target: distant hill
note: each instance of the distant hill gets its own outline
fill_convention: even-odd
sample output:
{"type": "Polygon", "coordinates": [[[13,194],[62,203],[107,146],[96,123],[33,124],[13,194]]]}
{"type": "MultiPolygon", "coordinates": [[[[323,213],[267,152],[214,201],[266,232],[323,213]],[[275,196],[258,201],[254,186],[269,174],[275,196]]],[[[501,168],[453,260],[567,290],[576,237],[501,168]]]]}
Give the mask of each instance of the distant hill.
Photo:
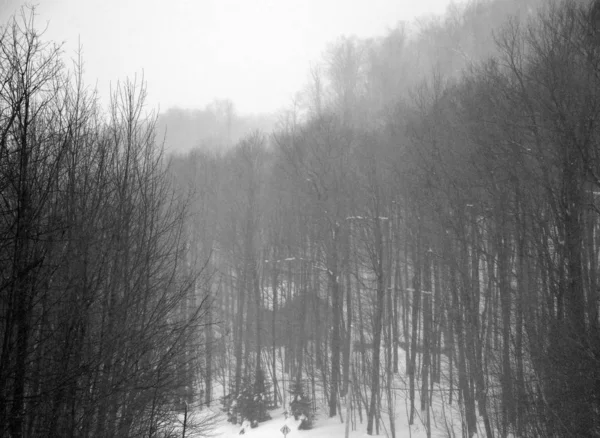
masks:
{"type": "Polygon", "coordinates": [[[196,148],[213,151],[223,151],[235,144],[243,137],[252,131],[259,130],[269,133],[273,128],[277,119],[277,115],[269,114],[241,115],[236,113],[232,102],[227,100],[219,100],[208,105],[203,109],[189,109],[173,107],[159,114],[157,122],[157,139],[160,141],[164,140],[167,153],[184,153],[196,148]]]}

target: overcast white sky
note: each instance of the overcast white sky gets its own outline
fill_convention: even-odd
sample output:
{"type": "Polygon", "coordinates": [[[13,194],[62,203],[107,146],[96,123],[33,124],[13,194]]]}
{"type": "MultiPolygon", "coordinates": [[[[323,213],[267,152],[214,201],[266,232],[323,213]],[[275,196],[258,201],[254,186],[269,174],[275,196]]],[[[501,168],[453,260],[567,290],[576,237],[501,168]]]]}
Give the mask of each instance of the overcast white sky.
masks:
{"type": "MultiPolygon", "coordinates": [[[[101,96],[107,95],[110,83],[143,72],[148,83],[149,105],[164,110],[172,106],[195,108],[203,107],[215,98],[231,98],[240,113],[270,112],[289,105],[294,94],[301,89],[307,78],[310,63],[319,59],[327,44],[343,34],[364,37],[381,35],[399,21],[430,13],[442,13],[451,0],[38,0],[38,27],[48,25],[47,38],[64,43],[65,52],[73,56],[79,38],[83,48],[87,83],[98,86],[101,96]]],[[[24,2],[20,0],[0,0],[0,17],[3,21],[24,2]]]]}

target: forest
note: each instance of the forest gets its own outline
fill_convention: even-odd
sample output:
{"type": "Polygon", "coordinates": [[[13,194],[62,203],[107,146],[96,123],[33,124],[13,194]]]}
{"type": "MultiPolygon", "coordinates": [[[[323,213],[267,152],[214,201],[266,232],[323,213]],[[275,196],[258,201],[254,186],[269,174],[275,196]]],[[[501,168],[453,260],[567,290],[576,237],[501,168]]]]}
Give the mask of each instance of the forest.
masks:
{"type": "MultiPolygon", "coordinates": [[[[82,77],[84,55],[66,62],[59,45],[45,40],[29,10],[0,26],[0,437],[145,437],[208,436],[221,415],[233,424],[249,421],[258,430],[274,408],[288,408],[306,430],[329,416],[369,435],[397,437],[398,412],[428,437],[598,437],[600,428],[600,1],[474,0],[449,7],[446,15],[414,24],[401,23],[379,38],[341,37],[326,49],[301,96],[270,129],[233,134],[231,104],[219,101],[225,120],[189,152],[168,153],[162,132],[169,121],[144,105],[148,86],[141,76],[119,83],[105,109],[82,77]]],[[[197,117],[211,118],[209,108],[197,117]]]]}

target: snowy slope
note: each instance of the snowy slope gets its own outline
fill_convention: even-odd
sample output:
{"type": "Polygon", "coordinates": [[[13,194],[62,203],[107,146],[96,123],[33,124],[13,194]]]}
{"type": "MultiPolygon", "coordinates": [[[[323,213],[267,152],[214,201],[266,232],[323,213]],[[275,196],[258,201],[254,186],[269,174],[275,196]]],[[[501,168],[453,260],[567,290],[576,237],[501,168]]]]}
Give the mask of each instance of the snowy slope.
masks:
{"type": "MultiPolygon", "coordinates": [[[[245,438],[284,438],[281,429],[286,424],[290,430],[286,438],[325,438],[344,437],[346,424],[340,422],[339,417],[333,418],[318,418],[313,429],[307,431],[303,430],[297,430],[299,421],[295,421],[292,416],[286,420],[283,414],[283,408],[270,412],[273,419],[260,424],[257,428],[251,429],[247,429],[243,435],[240,435],[241,426],[228,423],[224,420],[219,424],[212,436],[216,438],[227,438],[243,436],[245,438]]],[[[404,421],[397,426],[396,434],[397,438],[411,437],[414,438],[425,438],[426,436],[423,426],[413,426],[412,431],[406,426],[404,421]]],[[[350,437],[357,438],[363,438],[368,436],[365,431],[366,429],[366,424],[356,424],[358,430],[354,431],[350,431],[350,437]]],[[[379,436],[386,436],[383,427],[379,436]]],[[[402,421],[401,417],[397,420],[402,421]]]]}
{"type": "MultiPolygon", "coordinates": [[[[210,420],[210,432],[201,433],[187,432],[186,436],[192,438],[201,437],[228,438],[232,437],[257,438],[284,437],[280,429],[286,424],[291,431],[286,438],[329,438],[344,437],[346,424],[341,422],[340,417],[328,418],[326,405],[319,405],[313,430],[298,430],[299,421],[295,421],[292,417],[285,419],[283,407],[269,412],[273,419],[262,423],[256,428],[246,428],[244,434],[240,435],[241,425],[228,423],[218,403],[209,409],[192,410],[192,421],[197,420],[202,423],[202,419],[216,417],[216,421],[210,420]]],[[[399,371],[394,377],[394,410],[396,438],[427,438],[426,430],[423,424],[424,413],[417,412],[413,427],[408,426],[409,399],[405,352],[403,349],[398,349],[399,371]]],[[[451,407],[440,394],[447,394],[449,386],[446,370],[448,366],[445,356],[442,360],[442,382],[433,386],[433,396],[431,413],[432,437],[437,438],[452,436],[461,436],[461,415],[455,402],[451,407]]],[[[362,412],[363,422],[361,423],[355,410],[352,415],[353,421],[349,437],[362,438],[369,436],[366,433],[367,425],[364,411],[362,412]]],[[[375,436],[391,437],[388,413],[389,411],[387,396],[382,396],[380,434],[375,436]]],[[[415,405],[419,410],[420,402],[420,382],[416,381],[415,405]]],[[[342,417],[346,419],[346,399],[342,397],[340,401],[342,409],[342,417]]],[[[222,383],[215,381],[214,386],[215,393],[222,394],[222,383]]],[[[280,375],[284,375],[283,364],[279,363],[280,375]]],[[[322,399],[322,393],[317,398],[322,399]]]]}

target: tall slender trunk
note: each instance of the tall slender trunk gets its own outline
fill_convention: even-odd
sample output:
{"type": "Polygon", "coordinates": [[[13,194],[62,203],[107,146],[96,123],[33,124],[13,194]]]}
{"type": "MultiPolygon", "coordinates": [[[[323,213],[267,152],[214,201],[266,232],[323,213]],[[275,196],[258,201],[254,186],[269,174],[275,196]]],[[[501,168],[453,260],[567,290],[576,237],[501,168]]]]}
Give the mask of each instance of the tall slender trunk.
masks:
{"type": "Polygon", "coordinates": [[[235,360],[235,396],[239,394],[241,388],[242,370],[243,356],[244,324],[245,302],[245,292],[247,272],[247,269],[245,265],[244,270],[243,277],[240,281],[238,278],[238,293],[236,310],[235,339],[235,354],[234,352],[235,360]]]}
{"type": "Polygon", "coordinates": [[[393,331],[392,335],[393,341],[393,372],[398,374],[399,368],[399,362],[398,350],[400,342],[400,332],[399,327],[400,311],[404,306],[401,299],[403,293],[402,278],[399,253],[400,251],[398,242],[395,243],[398,247],[396,254],[396,259],[394,265],[394,267],[393,306],[392,325],[393,331]]]}
{"type": "Polygon", "coordinates": [[[463,307],[460,302],[455,268],[450,271],[450,287],[452,294],[452,303],[456,340],[456,344],[458,348],[458,378],[459,402],[461,398],[464,405],[466,421],[464,425],[464,429],[467,433],[467,437],[470,438],[476,433],[476,419],[474,402],[472,398],[466,364],[465,340],[463,324],[463,307]]]}
{"type": "Polygon", "coordinates": [[[431,438],[430,411],[429,403],[430,397],[428,393],[431,368],[431,329],[432,311],[431,307],[432,287],[432,274],[431,270],[432,256],[432,251],[429,247],[424,247],[425,253],[423,260],[423,289],[421,293],[423,294],[423,350],[422,371],[421,376],[422,380],[421,393],[421,410],[425,415],[425,425],[428,438],[431,438]]]}
{"type": "Polygon", "coordinates": [[[256,369],[257,379],[262,370],[262,340],[261,333],[262,301],[260,281],[257,263],[254,259],[252,263],[253,275],[253,287],[255,294],[256,320],[256,369]]]}
{"type": "Polygon", "coordinates": [[[12,265],[13,265],[11,296],[13,297],[15,310],[13,314],[16,331],[16,355],[11,411],[9,421],[9,429],[13,437],[21,437],[23,433],[23,424],[25,413],[25,392],[30,330],[30,306],[32,287],[31,283],[32,279],[30,254],[30,244],[32,220],[29,166],[30,153],[28,141],[29,129],[29,96],[25,96],[23,107],[23,114],[19,114],[19,141],[19,168],[17,186],[18,194],[17,215],[15,223],[15,239],[12,265]]]}
{"type": "Polygon", "coordinates": [[[329,417],[337,416],[337,402],[340,374],[340,357],[341,343],[340,334],[341,312],[342,312],[337,267],[337,257],[332,270],[329,275],[330,288],[332,296],[332,308],[333,314],[331,342],[331,368],[330,383],[329,406],[329,417]]]}
{"type": "Polygon", "coordinates": [[[277,355],[276,344],[277,339],[276,324],[278,308],[278,265],[277,267],[278,254],[274,246],[272,254],[272,263],[270,264],[272,271],[272,275],[271,279],[272,281],[271,287],[273,296],[273,304],[271,326],[272,348],[272,376],[275,396],[274,401],[275,409],[277,405],[278,383],[277,378],[277,368],[276,363],[277,355]]]}
{"type": "Polygon", "coordinates": [[[511,303],[509,275],[508,268],[509,264],[508,257],[508,234],[502,225],[497,238],[498,252],[498,277],[502,316],[502,373],[501,377],[502,393],[502,431],[506,434],[515,424],[515,401],[513,391],[513,381],[511,363],[511,303]]]}
{"type": "Polygon", "coordinates": [[[377,286],[377,290],[376,307],[373,330],[374,334],[373,339],[373,357],[371,387],[371,396],[368,417],[367,432],[368,436],[373,434],[373,427],[376,414],[377,403],[380,393],[380,351],[383,314],[385,301],[385,295],[384,260],[384,245],[381,221],[378,216],[374,219],[375,249],[375,253],[372,257],[376,268],[377,286]]]}
{"type": "Polygon", "coordinates": [[[348,382],[351,380],[349,376],[351,357],[351,343],[352,341],[350,336],[353,316],[352,315],[352,286],[350,270],[347,270],[346,275],[345,287],[346,289],[346,335],[344,339],[343,366],[343,379],[344,385],[340,395],[345,396],[348,390],[348,382]]]}
{"type": "Polygon", "coordinates": [[[417,241],[414,245],[413,254],[414,273],[413,280],[412,316],[411,314],[411,339],[410,350],[408,354],[410,358],[407,372],[409,376],[409,390],[410,406],[409,425],[414,424],[415,408],[415,390],[416,368],[416,359],[418,340],[418,334],[421,299],[421,276],[420,243],[420,239],[417,237],[417,241]]]}
{"type": "Polygon", "coordinates": [[[300,290],[300,300],[301,306],[298,318],[298,337],[297,341],[298,345],[297,363],[298,363],[296,374],[296,382],[299,386],[302,382],[303,372],[305,357],[304,351],[306,347],[306,328],[305,330],[308,305],[309,276],[309,269],[303,262],[301,271],[300,290]]]}

